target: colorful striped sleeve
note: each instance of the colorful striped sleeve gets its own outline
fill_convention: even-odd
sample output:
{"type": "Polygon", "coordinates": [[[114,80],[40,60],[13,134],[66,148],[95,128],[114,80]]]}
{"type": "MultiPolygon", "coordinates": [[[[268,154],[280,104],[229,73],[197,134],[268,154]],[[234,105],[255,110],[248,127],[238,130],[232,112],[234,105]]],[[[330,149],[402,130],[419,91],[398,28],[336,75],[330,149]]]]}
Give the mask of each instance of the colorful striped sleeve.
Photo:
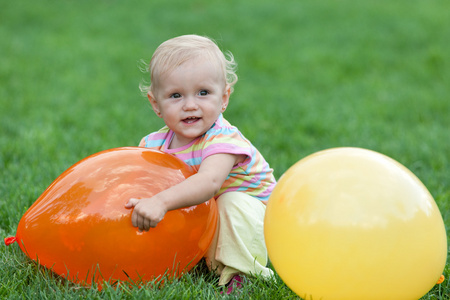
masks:
{"type": "Polygon", "coordinates": [[[161,150],[166,140],[168,133],[169,135],[169,130],[167,126],[165,126],[159,130],[148,135],[143,138],[142,139],[139,144],[140,147],[144,147],[156,149],[161,150]]]}

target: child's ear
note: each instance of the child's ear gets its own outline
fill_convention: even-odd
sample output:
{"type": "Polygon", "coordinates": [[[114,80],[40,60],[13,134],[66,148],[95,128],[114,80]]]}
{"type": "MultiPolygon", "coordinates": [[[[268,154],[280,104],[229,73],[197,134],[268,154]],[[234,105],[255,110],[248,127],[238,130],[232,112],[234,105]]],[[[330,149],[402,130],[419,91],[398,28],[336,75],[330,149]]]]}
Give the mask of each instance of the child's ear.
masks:
{"type": "Polygon", "coordinates": [[[159,106],[152,92],[149,91],[147,95],[147,96],[156,115],[161,118],[162,116],[160,111],[159,106]]]}
{"type": "Polygon", "coordinates": [[[227,85],[224,92],[222,100],[222,111],[223,113],[226,109],[228,105],[230,96],[231,94],[231,87],[228,85],[227,85]]]}

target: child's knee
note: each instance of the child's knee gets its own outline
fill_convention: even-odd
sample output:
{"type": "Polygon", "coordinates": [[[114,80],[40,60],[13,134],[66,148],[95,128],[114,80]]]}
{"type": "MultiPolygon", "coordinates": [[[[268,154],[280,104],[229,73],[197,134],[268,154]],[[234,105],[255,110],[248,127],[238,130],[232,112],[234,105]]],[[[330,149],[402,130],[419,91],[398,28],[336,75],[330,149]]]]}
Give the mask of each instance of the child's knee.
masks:
{"type": "Polygon", "coordinates": [[[217,200],[220,226],[226,226],[239,232],[243,235],[250,234],[254,235],[255,233],[259,234],[262,229],[264,220],[265,206],[260,200],[246,194],[238,192],[230,192],[220,196],[217,200]]]}

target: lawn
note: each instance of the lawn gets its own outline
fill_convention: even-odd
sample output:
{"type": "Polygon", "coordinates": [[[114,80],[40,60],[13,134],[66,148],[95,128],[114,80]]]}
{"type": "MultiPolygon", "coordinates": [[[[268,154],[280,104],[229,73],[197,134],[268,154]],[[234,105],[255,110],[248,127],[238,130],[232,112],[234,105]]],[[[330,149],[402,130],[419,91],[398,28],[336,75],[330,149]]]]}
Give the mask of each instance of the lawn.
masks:
{"type": "MultiPolygon", "coordinates": [[[[239,65],[238,81],[225,116],[256,145],[273,167],[277,179],[292,165],[303,157],[323,149],[345,146],[361,147],[377,151],[393,158],[409,168],[426,185],[440,208],[448,233],[450,228],[450,97],[450,2],[446,0],[348,1],[298,1],[292,0],[270,1],[205,1],[113,1],[62,1],[0,0],[0,237],[13,236],[21,216],[55,178],[70,166],[88,155],[110,148],[136,145],[142,136],[161,127],[161,120],[154,115],[146,98],[141,95],[137,85],[147,77],[139,69],[139,60],[149,61],[154,50],[164,40],[181,34],[196,33],[214,38],[223,49],[232,51],[239,65]]],[[[59,278],[29,262],[16,245],[8,247],[0,245],[0,299],[94,298],[210,299],[218,296],[217,279],[200,265],[190,274],[160,287],[158,282],[152,282],[144,289],[127,286],[116,288],[106,286],[102,291],[81,288],[59,278]]],[[[251,278],[241,293],[241,298],[266,299],[296,299],[296,295],[277,277],[273,283],[251,278]]],[[[450,299],[450,269],[447,261],[444,283],[434,288],[421,299],[450,299]]]]}

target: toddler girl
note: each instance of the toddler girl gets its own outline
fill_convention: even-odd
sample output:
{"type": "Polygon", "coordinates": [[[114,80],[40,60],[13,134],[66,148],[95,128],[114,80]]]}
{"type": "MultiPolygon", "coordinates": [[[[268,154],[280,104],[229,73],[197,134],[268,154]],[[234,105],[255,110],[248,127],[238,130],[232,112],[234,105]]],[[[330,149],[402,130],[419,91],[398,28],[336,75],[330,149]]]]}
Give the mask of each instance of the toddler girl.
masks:
{"type": "Polygon", "coordinates": [[[142,139],[140,146],[156,149],[177,156],[195,169],[197,173],[180,183],[149,198],[129,199],[126,208],[134,208],[132,215],[132,224],[142,231],[146,231],[155,226],[163,219],[167,211],[199,204],[215,197],[219,215],[216,233],[211,246],[206,255],[208,267],[220,274],[219,285],[225,285],[233,279],[240,282],[240,275],[258,274],[264,277],[270,277],[273,271],[266,267],[268,260],[264,239],[263,224],[266,202],[276,183],[272,170],[257,149],[233,126],[222,115],[229,103],[230,95],[237,80],[233,56],[229,53],[227,58],[213,41],[208,38],[195,35],[186,35],[171,39],[161,44],[156,50],[150,62],[151,85],[144,88],[155,114],[164,120],[166,126],[142,139]]]}

